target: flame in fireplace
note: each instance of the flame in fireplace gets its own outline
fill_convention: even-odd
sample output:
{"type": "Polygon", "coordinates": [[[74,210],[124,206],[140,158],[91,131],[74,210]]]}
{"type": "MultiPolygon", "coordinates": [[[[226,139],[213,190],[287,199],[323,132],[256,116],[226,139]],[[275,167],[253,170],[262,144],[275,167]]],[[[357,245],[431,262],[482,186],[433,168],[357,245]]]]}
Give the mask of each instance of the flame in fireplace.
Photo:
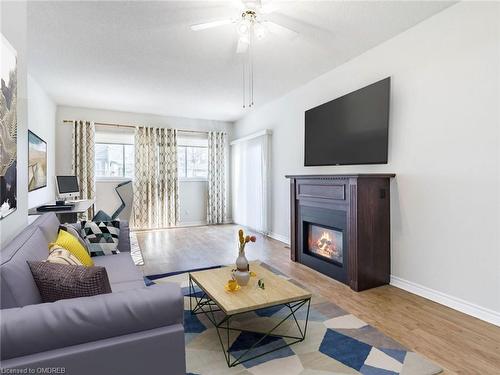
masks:
{"type": "Polygon", "coordinates": [[[336,243],[328,231],[323,231],[319,239],[313,242],[314,246],[312,246],[312,251],[317,254],[326,257],[330,259],[336,259],[341,255],[336,243]]]}
{"type": "Polygon", "coordinates": [[[318,225],[309,224],[307,238],[307,250],[303,250],[313,255],[320,256],[343,264],[343,236],[341,230],[330,229],[324,228],[318,225]]]}
{"type": "Polygon", "coordinates": [[[321,236],[318,240],[316,244],[319,250],[326,253],[330,253],[332,252],[330,248],[332,244],[332,240],[329,234],[329,233],[324,231],[321,236]]]}

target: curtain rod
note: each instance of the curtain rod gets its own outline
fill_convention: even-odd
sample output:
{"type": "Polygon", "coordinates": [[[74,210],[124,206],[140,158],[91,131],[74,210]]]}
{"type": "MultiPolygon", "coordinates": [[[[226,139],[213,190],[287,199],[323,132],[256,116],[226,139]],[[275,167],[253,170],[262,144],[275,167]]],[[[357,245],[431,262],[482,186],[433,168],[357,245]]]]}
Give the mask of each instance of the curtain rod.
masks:
{"type": "MultiPolygon", "coordinates": [[[[122,124],[116,123],[112,123],[94,122],[94,124],[99,126],[118,127],[122,127],[135,128],[139,126],[139,125],[122,124]]],[[[208,134],[208,131],[185,130],[181,129],[175,129],[179,132],[188,132],[195,133],[208,134]]],[[[63,123],[74,123],[75,120],[69,120],[65,119],[67,120],[63,120],[63,123]]]]}

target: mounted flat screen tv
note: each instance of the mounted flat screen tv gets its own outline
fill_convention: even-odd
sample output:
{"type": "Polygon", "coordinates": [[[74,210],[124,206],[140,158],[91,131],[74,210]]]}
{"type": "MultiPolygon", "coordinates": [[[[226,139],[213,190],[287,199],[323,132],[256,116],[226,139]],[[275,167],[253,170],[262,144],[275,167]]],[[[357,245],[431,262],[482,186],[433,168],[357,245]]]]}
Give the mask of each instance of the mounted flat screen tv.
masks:
{"type": "Polygon", "coordinates": [[[386,164],[388,160],[388,134],[390,91],[390,77],[311,109],[305,111],[305,166],[345,165],[360,164],[386,164]]]}

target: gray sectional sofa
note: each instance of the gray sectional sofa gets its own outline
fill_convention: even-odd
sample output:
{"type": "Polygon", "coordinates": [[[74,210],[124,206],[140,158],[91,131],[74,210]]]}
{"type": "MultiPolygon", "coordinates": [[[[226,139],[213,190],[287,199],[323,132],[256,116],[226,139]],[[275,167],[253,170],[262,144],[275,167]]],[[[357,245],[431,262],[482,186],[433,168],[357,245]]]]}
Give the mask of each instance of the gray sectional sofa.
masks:
{"type": "Polygon", "coordinates": [[[37,219],[1,250],[0,276],[1,368],[35,369],[46,368],[64,368],[64,373],[69,375],[156,374],[185,374],[185,353],[183,319],[184,304],[180,288],[177,284],[167,284],[145,287],[142,275],[131,259],[128,223],[121,222],[119,245],[120,254],[92,258],[95,264],[106,268],[113,292],[97,296],[62,300],[52,303],[43,303],[26,261],[31,260],[43,260],[47,258],[47,244],[56,238],[59,222],[55,214],[47,213],[37,219]]]}

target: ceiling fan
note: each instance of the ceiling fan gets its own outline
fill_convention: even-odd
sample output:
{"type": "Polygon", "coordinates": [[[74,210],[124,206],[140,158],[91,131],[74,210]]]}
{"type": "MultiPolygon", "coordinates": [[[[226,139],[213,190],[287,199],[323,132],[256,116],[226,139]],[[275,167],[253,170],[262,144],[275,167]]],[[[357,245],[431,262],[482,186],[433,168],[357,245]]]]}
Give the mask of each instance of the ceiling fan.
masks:
{"type": "Polygon", "coordinates": [[[250,108],[254,106],[254,87],[253,50],[254,38],[261,39],[265,37],[268,32],[290,38],[297,36],[297,32],[275,22],[269,20],[265,17],[274,11],[275,7],[268,2],[263,4],[262,0],[240,0],[239,7],[241,12],[239,17],[215,20],[190,26],[191,30],[195,31],[199,31],[235,23],[237,32],[239,36],[236,51],[237,54],[244,54],[243,65],[243,108],[250,108]]]}
{"type": "Polygon", "coordinates": [[[231,24],[235,24],[239,37],[236,52],[241,53],[247,52],[253,38],[262,39],[270,32],[271,33],[289,38],[292,38],[298,35],[296,31],[272,21],[269,20],[265,17],[276,10],[276,6],[268,2],[263,3],[261,0],[240,0],[239,5],[241,13],[238,17],[211,21],[190,26],[191,30],[195,31],[199,31],[231,24]]]}

